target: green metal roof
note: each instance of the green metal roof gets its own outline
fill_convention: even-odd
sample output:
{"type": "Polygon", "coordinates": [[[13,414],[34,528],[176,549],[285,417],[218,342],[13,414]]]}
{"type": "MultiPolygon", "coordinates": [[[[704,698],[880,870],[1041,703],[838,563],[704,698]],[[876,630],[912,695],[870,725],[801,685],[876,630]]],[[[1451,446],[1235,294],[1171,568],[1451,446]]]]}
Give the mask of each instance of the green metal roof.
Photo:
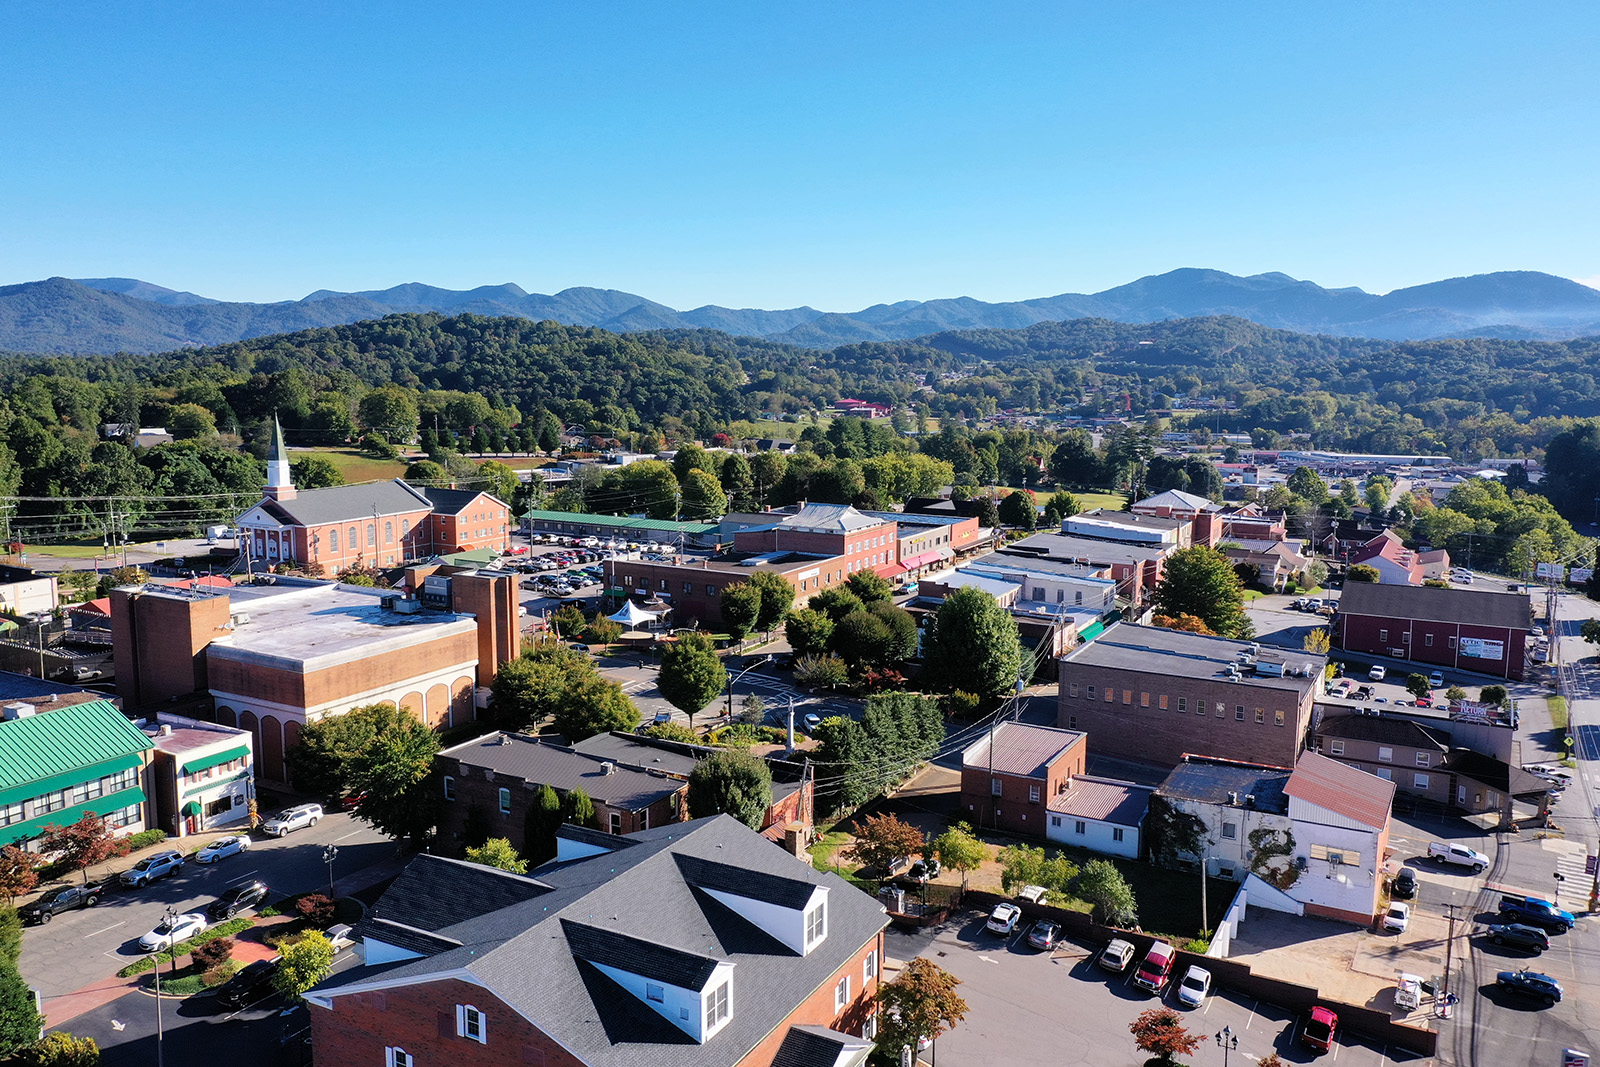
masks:
{"type": "Polygon", "coordinates": [[[190,775],[249,755],[249,746],[241,745],[208,755],[196,757],[184,763],[181,768],[179,774],[190,775]]]}
{"type": "Polygon", "coordinates": [[[48,825],[66,827],[74,824],[87,813],[103,815],[142,803],[147,799],[142,789],[136,787],[100,797],[81,805],[72,806],[42,815],[27,821],[10,825],[0,829],[0,844],[14,844],[40,835],[48,825]]]}
{"type": "Polygon", "coordinates": [[[489,563],[497,558],[500,554],[491,548],[481,548],[461,552],[441,557],[448,564],[457,566],[471,564],[478,564],[489,563]]]}
{"type": "Polygon", "coordinates": [[[590,525],[702,535],[718,531],[720,524],[641,518],[633,518],[622,516],[530,510],[521,517],[535,521],[584,523],[590,525]]]}
{"type": "MultiPolygon", "coordinates": [[[[154,749],[151,740],[108,701],[94,701],[0,722],[0,798],[24,786],[32,792],[33,786],[154,749]]],[[[70,785],[89,777],[73,777],[70,785]]],[[[48,785],[37,792],[50,791],[48,785]]]]}

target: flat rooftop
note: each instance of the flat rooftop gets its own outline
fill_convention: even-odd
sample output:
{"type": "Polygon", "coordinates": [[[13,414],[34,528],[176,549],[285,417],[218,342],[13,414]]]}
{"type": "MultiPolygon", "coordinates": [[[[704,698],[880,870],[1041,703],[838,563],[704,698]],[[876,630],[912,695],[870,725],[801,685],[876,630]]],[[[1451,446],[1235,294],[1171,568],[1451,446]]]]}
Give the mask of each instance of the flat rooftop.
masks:
{"type": "Polygon", "coordinates": [[[1328,657],[1307,652],[1265,647],[1260,650],[1262,659],[1284,662],[1286,669],[1309,666],[1308,677],[1253,676],[1239,655],[1250,652],[1250,642],[1119,622],[1094,639],[1063,657],[1061,664],[1145,672],[1181,678],[1226,681],[1225,668],[1238,663],[1244,673],[1237,685],[1305,693],[1318,683],[1328,657]]]}
{"type": "Polygon", "coordinates": [[[144,720],[137,724],[159,751],[177,755],[225,742],[232,745],[249,744],[250,731],[177,716],[162,717],[158,715],[144,720]],[[163,727],[171,732],[162,733],[163,727]]]}
{"type": "Polygon", "coordinates": [[[1015,553],[1026,553],[1057,560],[1107,564],[1138,564],[1160,560],[1170,554],[1172,546],[1147,546],[1062,534],[1046,533],[1034,535],[1012,544],[1009,549],[1015,553]]]}
{"type": "Polygon", "coordinates": [[[1155,792],[1159,796],[1202,803],[1267,811],[1283,814],[1289,809],[1285,792],[1291,773],[1290,769],[1189,756],[1171,771],[1155,792]]]}
{"type": "Polygon", "coordinates": [[[1115,585],[1112,579],[1105,577],[1106,567],[1072,561],[1043,558],[1029,554],[998,552],[978,557],[967,562],[963,566],[970,569],[1027,573],[1074,579],[1108,585],[1115,585]]]}
{"type": "Polygon", "coordinates": [[[399,594],[391,590],[319,582],[251,588],[254,594],[241,597],[230,591],[235,622],[232,631],[211,641],[207,655],[305,673],[363,659],[380,653],[412,648],[458,634],[476,634],[476,621],[471,615],[424,610],[410,615],[382,609],[382,599],[399,594]]]}

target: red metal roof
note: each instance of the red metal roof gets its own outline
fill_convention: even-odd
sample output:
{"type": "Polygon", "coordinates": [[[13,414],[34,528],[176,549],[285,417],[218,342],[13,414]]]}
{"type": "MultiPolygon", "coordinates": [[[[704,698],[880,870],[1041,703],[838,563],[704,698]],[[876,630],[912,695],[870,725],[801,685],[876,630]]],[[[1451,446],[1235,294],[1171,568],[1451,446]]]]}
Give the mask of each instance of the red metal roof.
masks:
{"type": "Polygon", "coordinates": [[[1285,792],[1291,797],[1317,805],[1375,829],[1380,829],[1388,823],[1396,787],[1394,783],[1333,759],[1308,751],[1301,756],[1285,786],[1285,792]]]}
{"type": "MultiPolygon", "coordinates": [[[[1080,732],[1007,721],[995,728],[993,735],[994,749],[992,767],[993,772],[1033,777],[1044,777],[1049,767],[1071,748],[1083,740],[1085,735],[1080,732]]],[[[990,737],[986,734],[962,753],[964,766],[990,767],[989,754],[990,737]]]]}

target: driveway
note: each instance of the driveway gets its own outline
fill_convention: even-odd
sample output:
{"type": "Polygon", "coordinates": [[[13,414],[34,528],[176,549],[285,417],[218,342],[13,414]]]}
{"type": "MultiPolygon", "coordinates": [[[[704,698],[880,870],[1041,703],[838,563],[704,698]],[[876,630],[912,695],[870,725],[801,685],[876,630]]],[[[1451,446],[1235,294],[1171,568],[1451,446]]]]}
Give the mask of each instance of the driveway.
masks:
{"type": "Polygon", "coordinates": [[[47,1013],[52,1000],[109,977],[142,955],[137,944],[138,938],[155,927],[169,905],[181,912],[201,911],[230,885],[255,877],[267,882],[275,898],[327,886],[329,871],[322,858],[324,845],[336,844],[339,850],[334,872],[337,878],[394,856],[395,843],[352,815],[328,814],[318,825],[278,839],[256,835],[248,852],[205,867],[189,860],[177,875],[141,889],[118,889],[95,907],[58,914],[49,924],[28,927],[24,933],[20,969],[25,979],[41,993],[47,1013]]]}

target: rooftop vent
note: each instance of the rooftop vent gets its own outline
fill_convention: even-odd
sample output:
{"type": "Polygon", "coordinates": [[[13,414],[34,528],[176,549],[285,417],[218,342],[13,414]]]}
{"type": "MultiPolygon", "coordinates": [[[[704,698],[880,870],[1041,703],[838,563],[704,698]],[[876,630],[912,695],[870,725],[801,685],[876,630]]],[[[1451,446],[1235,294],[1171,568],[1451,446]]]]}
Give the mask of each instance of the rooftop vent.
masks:
{"type": "Polygon", "coordinates": [[[29,717],[35,714],[36,710],[34,704],[23,702],[6,703],[0,710],[0,719],[8,721],[29,717]]]}
{"type": "Polygon", "coordinates": [[[173,727],[169,724],[162,724],[159,728],[159,732],[161,736],[171,736],[173,732],[173,727]]]}
{"type": "Polygon", "coordinates": [[[601,770],[603,774],[608,775],[615,773],[616,769],[615,763],[611,761],[605,761],[601,763],[601,770]]]}
{"type": "Polygon", "coordinates": [[[1239,800],[1239,794],[1235,791],[1230,791],[1228,794],[1228,801],[1230,805],[1236,805],[1239,800]]]}

